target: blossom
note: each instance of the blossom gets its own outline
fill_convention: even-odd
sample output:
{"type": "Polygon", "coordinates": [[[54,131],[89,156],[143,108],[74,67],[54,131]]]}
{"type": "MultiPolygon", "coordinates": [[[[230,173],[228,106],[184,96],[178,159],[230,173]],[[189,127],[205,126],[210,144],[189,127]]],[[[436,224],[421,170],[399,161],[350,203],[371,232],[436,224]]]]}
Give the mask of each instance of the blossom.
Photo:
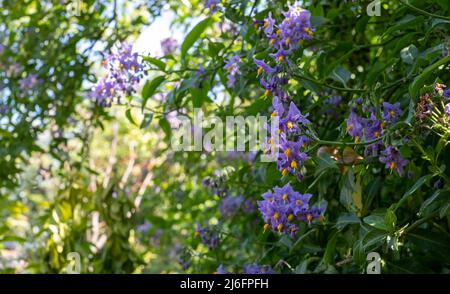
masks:
{"type": "Polygon", "coordinates": [[[229,274],[229,272],[225,269],[224,268],[222,264],[220,264],[217,269],[216,272],[216,274],[229,274]]]}
{"type": "Polygon", "coordinates": [[[356,111],[352,107],[349,117],[346,122],[347,126],[347,130],[348,134],[354,138],[356,142],[360,141],[363,135],[363,122],[361,118],[357,115],[356,111]]]}
{"type": "Polygon", "coordinates": [[[382,112],[382,119],[387,122],[390,123],[391,123],[395,122],[398,118],[398,117],[402,115],[402,111],[400,108],[400,103],[398,102],[394,104],[391,104],[387,102],[383,102],[382,107],[383,111],[382,112]]]}
{"type": "Polygon", "coordinates": [[[450,120],[450,103],[449,103],[445,105],[445,112],[450,120]]]}
{"type": "Polygon", "coordinates": [[[301,113],[294,103],[292,102],[291,101],[287,115],[280,121],[280,129],[284,132],[288,133],[297,131],[299,127],[297,123],[299,123],[303,125],[307,125],[311,123],[310,122],[306,117],[310,114],[302,115],[301,113]]]}
{"type": "Polygon", "coordinates": [[[240,196],[236,197],[228,196],[223,198],[222,197],[219,207],[219,211],[222,216],[226,218],[233,216],[236,213],[240,206],[243,200],[244,199],[240,196]]]}
{"type": "Polygon", "coordinates": [[[265,223],[264,230],[271,229],[276,232],[288,234],[293,237],[297,233],[298,229],[296,222],[299,221],[306,221],[310,224],[313,220],[318,219],[322,210],[314,210],[314,214],[310,211],[309,202],[312,196],[311,194],[301,194],[293,190],[289,183],[282,187],[276,187],[272,190],[268,191],[261,196],[265,199],[258,202],[258,207],[265,223]]]}
{"type": "Polygon", "coordinates": [[[212,227],[207,224],[203,227],[198,224],[197,225],[196,233],[201,239],[203,244],[204,244],[211,250],[215,249],[219,244],[219,235],[215,227],[212,227]]]}
{"type": "Polygon", "coordinates": [[[174,53],[178,46],[178,43],[176,39],[169,37],[164,39],[160,41],[162,51],[164,55],[168,55],[174,53]]]}
{"type": "Polygon", "coordinates": [[[239,65],[241,61],[238,55],[234,55],[225,65],[224,68],[225,69],[228,71],[227,82],[227,86],[231,88],[232,87],[234,86],[236,79],[236,75],[241,72],[239,70],[239,65]]]}
{"type": "Polygon", "coordinates": [[[404,167],[408,164],[408,160],[405,159],[401,156],[399,151],[395,148],[391,146],[389,146],[383,151],[382,151],[379,159],[381,163],[384,163],[386,168],[390,168],[388,169],[393,170],[395,169],[400,176],[404,176],[404,167]]]}
{"type": "Polygon", "coordinates": [[[273,32],[274,27],[275,23],[275,21],[272,17],[272,13],[270,12],[269,11],[268,17],[264,19],[263,25],[264,31],[267,35],[271,35],[273,32]]]}
{"type": "Polygon", "coordinates": [[[243,270],[244,274],[276,274],[276,273],[272,268],[272,267],[264,265],[260,265],[253,263],[255,264],[248,264],[244,265],[243,270]]]}
{"type": "Polygon", "coordinates": [[[269,74],[273,73],[277,70],[276,69],[271,67],[266,63],[262,60],[259,60],[255,58],[254,61],[254,62],[258,67],[258,68],[257,72],[259,76],[264,72],[264,73],[269,74]]]}
{"type": "Polygon", "coordinates": [[[25,92],[32,89],[37,85],[40,83],[40,79],[39,79],[37,74],[29,74],[24,78],[20,80],[19,81],[20,89],[24,92],[25,92]]]}
{"type": "Polygon", "coordinates": [[[205,7],[209,9],[211,13],[213,13],[218,10],[218,6],[217,4],[221,1],[219,0],[206,0],[205,7]]]}
{"type": "Polygon", "coordinates": [[[253,213],[256,209],[256,206],[253,200],[249,199],[246,199],[242,206],[242,211],[243,209],[244,213],[249,214],[253,213]]]}
{"type": "Polygon", "coordinates": [[[309,156],[301,150],[306,142],[306,137],[300,136],[297,141],[291,141],[284,139],[281,140],[279,156],[277,162],[278,169],[281,171],[283,176],[287,175],[289,172],[294,174],[298,171],[305,161],[309,159],[309,156]]]}
{"type": "Polygon", "coordinates": [[[0,115],[7,115],[9,111],[8,105],[4,103],[0,103],[0,115]]]}

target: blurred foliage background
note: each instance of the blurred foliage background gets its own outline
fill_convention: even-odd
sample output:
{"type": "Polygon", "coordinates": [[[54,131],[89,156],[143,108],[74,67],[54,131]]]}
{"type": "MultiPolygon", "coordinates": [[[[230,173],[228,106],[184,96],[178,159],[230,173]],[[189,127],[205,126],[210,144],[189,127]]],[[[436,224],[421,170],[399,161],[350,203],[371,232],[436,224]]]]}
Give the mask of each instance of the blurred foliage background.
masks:
{"type": "MultiPolygon", "coordinates": [[[[261,163],[254,154],[246,152],[174,152],[170,149],[171,131],[180,116],[191,117],[194,106],[216,116],[267,114],[272,101],[264,97],[252,59],[268,57],[267,43],[253,20],[263,20],[269,11],[279,20],[290,1],[222,1],[214,14],[199,0],[149,1],[130,1],[0,0],[0,82],[0,103],[10,110],[0,116],[0,273],[66,273],[71,261],[66,258],[70,252],[80,253],[82,273],[214,273],[220,265],[232,272],[241,272],[244,265],[257,264],[270,266],[280,273],[361,273],[365,271],[367,252],[376,251],[382,256],[382,273],[450,273],[450,233],[449,131],[443,126],[439,130],[416,120],[415,111],[421,97],[432,90],[435,83],[450,83],[449,56],[450,3],[446,0],[382,1],[381,16],[370,16],[366,14],[367,1],[314,0],[301,2],[311,13],[316,36],[293,59],[295,65],[289,87],[294,101],[313,123],[321,140],[350,143],[344,123],[350,111],[349,105],[359,97],[377,107],[383,101],[400,102],[405,113],[400,123],[393,127],[386,139],[395,143],[409,162],[405,178],[390,172],[370,156],[359,159],[363,152],[362,146],[352,146],[351,162],[343,163],[326,152],[309,154],[312,158],[305,166],[307,173],[302,182],[292,176],[282,177],[274,163],[261,163]],[[99,107],[90,97],[91,88],[103,73],[101,63],[112,46],[126,41],[133,43],[147,26],[171,11],[172,28],[185,36],[171,53],[161,56],[141,55],[149,71],[134,94],[108,108],[99,107]],[[255,205],[263,192],[289,182],[297,191],[313,193],[313,202],[326,202],[325,222],[310,226],[304,225],[296,238],[262,230],[264,223],[255,205]],[[225,64],[234,53],[242,59],[239,78],[233,88],[227,87],[225,64]],[[221,241],[213,250],[203,243],[195,230],[207,222],[221,241]],[[31,90],[21,86],[21,80],[33,74],[40,80],[31,90]],[[343,100],[330,113],[325,102],[332,94],[343,100]],[[226,197],[240,200],[231,209],[221,208],[226,197]]],[[[150,36],[143,44],[155,42],[150,36]]],[[[346,144],[336,146],[342,152],[346,144]]]]}

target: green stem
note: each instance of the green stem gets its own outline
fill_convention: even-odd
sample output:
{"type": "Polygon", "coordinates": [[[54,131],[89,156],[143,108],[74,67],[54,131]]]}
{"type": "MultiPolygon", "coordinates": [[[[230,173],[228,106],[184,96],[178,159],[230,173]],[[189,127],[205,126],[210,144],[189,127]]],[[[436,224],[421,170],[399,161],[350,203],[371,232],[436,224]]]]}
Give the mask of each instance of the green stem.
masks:
{"type": "Polygon", "coordinates": [[[408,0],[399,0],[400,3],[422,14],[432,17],[445,20],[450,21],[450,18],[443,16],[431,13],[414,6],[410,4],[408,0]]]}

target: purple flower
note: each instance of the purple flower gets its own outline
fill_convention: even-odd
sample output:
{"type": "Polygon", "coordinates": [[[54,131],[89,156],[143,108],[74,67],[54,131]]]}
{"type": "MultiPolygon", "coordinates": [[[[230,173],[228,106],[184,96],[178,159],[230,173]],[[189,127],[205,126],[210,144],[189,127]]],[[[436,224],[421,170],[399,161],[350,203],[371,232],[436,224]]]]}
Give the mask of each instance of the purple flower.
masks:
{"type": "Polygon", "coordinates": [[[374,113],[371,113],[371,115],[369,119],[365,120],[365,136],[367,141],[369,141],[377,139],[381,137],[383,130],[383,126],[381,121],[377,119],[374,113]]]}
{"type": "Polygon", "coordinates": [[[145,221],[145,222],[137,227],[137,231],[142,233],[146,233],[151,227],[151,224],[147,221],[145,221]]]}
{"type": "Polygon", "coordinates": [[[402,115],[403,112],[400,108],[400,103],[398,102],[394,104],[391,104],[387,102],[383,102],[382,107],[382,119],[387,122],[389,123],[393,123],[397,121],[398,117],[402,115]]]}
{"type": "Polygon", "coordinates": [[[249,214],[253,213],[256,209],[256,206],[254,201],[250,199],[248,199],[243,203],[242,207],[242,211],[243,209],[244,213],[249,214]]]}
{"type": "Polygon", "coordinates": [[[224,268],[222,264],[220,264],[217,269],[216,272],[216,274],[229,274],[229,272],[225,269],[224,268]]]}
{"type": "Polygon", "coordinates": [[[408,164],[408,160],[405,159],[401,156],[399,151],[395,148],[391,146],[389,146],[383,151],[382,151],[379,159],[381,163],[384,163],[386,168],[390,168],[388,169],[393,170],[395,169],[400,176],[404,176],[404,167],[408,164]]]}
{"type": "Polygon", "coordinates": [[[161,41],[161,48],[164,55],[166,55],[173,54],[174,52],[178,47],[178,43],[176,39],[170,37],[162,40],[161,41]]]}
{"type": "Polygon", "coordinates": [[[354,138],[356,142],[360,142],[361,139],[363,134],[363,122],[361,118],[356,114],[355,109],[351,109],[349,117],[346,122],[347,124],[347,130],[348,134],[354,138]]]}
{"type": "Polygon", "coordinates": [[[201,239],[203,244],[207,246],[209,250],[212,250],[216,248],[219,244],[220,238],[216,227],[211,227],[207,224],[203,227],[201,227],[198,223],[197,225],[196,233],[201,239]]]}
{"type": "Polygon", "coordinates": [[[449,103],[445,105],[445,111],[449,119],[450,119],[450,103],[449,103]]]}
{"type": "Polygon", "coordinates": [[[218,6],[217,4],[221,1],[219,0],[206,0],[205,7],[211,10],[209,11],[212,13],[213,13],[218,10],[218,6]]]}
{"type": "Polygon", "coordinates": [[[270,12],[269,11],[268,17],[264,19],[264,21],[263,26],[265,34],[270,35],[273,33],[274,25],[275,25],[275,21],[272,17],[272,13],[270,12]]]}
{"type": "Polygon", "coordinates": [[[224,69],[226,69],[228,71],[227,82],[227,86],[230,88],[234,86],[236,79],[236,75],[241,72],[239,70],[240,59],[238,55],[235,55],[225,64],[224,69]]]}
{"type": "Polygon", "coordinates": [[[20,89],[24,92],[26,92],[33,89],[34,87],[40,83],[40,79],[39,79],[37,74],[29,74],[24,78],[19,81],[20,87],[20,89]]]}
{"type": "Polygon", "coordinates": [[[4,103],[0,103],[0,115],[7,115],[9,111],[8,105],[4,103]]]}
{"type": "Polygon", "coordinates": [[[276,274],[276,272],[269,266],[254,264],[245,264],[243,268],[243,273],[246,274],[276,274]]]}
{"type": "Polygon", "coordinates": [[[297,123],[299,123],[303,125],[307,125],[311,123],[310,122],[306,117],[310,114],[302,115],[301,113],[293,102],[291,102],[289,108],[287,115],[280,121],[280,127],[283,132],[288,133],[296,132],[299,128],[297,123]]]}
{"type": "Polygon", "coordinates": [[[243,200],[244,199],[240,196],[236,197],[229,196],[222,198],[219,207],[219,211],[222,217],[227,218],[231,217],[232,216],[236,213],[240,206],[243,200]]]}
{"type": "Polygon", "coordinates": [[[442,96],[446,99],[444,100],[447,101],[450,99],[450,89],[446,89],[448,90],[443,91],[443,92],[442,96]]]}
{"type": "Polygon", "coordinates": [[[254,63],[258,66],[258,70],[257,71],[259,77],[263,72],[267,74],[270,74],[275,72],[275,69],[266,64],[264,61],[256,59],[254,59],[254,63]]]}

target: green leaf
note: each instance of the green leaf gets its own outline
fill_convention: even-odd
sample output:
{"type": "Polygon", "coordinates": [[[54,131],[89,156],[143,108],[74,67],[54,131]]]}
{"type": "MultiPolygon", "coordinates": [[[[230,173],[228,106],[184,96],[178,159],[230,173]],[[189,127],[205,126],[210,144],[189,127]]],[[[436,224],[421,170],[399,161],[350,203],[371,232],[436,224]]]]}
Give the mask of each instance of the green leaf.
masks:
{"type": "Polygon", "coordinates": [[[339,216],[336,222],[336,225],[335,225],[338,230],[340,230],[344,229],[347,225],[354,224],[360,224],[361,221],[360,220],[356,215],[350,214],[344,214],[340,216],[339,216]]]}
{"type": "Polygon", "coordinates": [[[144,110],[146,106],[146,104],[148,100],[155,92],[158,87],[163,83],[166,78],[163,76],[159,76],[150,81],[147,81],[144,86],[142,92],[142,100],[143,98],[141,109],[144,110]]]}
{"type": "Polygon", "coordinates": [[[164,62],[159,59],[148,56],[144,56],[143,59],[145,61],[156,66],[159,69],[163,71],[164,71],[166,66],[165,62],[164,62]]]}
{"type": "Polygon", "coordinates": [[[181,54],[182,58],[184,58],[187,52],[200,37],[201,35],[212,22],[212,18],[206,18],[197,24],[188,34],[183,42],[181,46],[181,54]]]}
{"type": "Polygon", "coordinates": [[[386,212],[384,219],[384,222],[387,229],[392,232],[393,231],[394,231],[396,226],[397,220],[396,214],[394,213],[396,212],[391,209],[388,209],[386,212]]]}
{"type": "Polygon", "coordinates": [[[141,123],[140,128],[140,129],[144,129],[148,127],[152,121],[153,119],[153,113],[146,113],[144,116],[144,118],[141,123]]]}
{"type": "Polygon", "coordinates": [[[405,193],[400,200],[394,207],[394,211],[405,202],[408,197],[414,193],[431,177],[429,174],[418,179],[414,185],[406,192],[405,193]]]}
{"type": "Polygon", "coordinates": [[[365,223],[366,223],[373,227],[387,232],[388,228],[385,223],[385,215],[383,214],[373,214],[368,216],[363,219],[365,223]]]}
{"type": "Polygon", "coordinates": [[[132,115],[131,110],[132,109],[128,108],[125,113],[126,117],[130,123],[131,122],[133,125],[137,126],[137,125],[132,115]]]}
{"type": "Polygon", "coordinates": [[[167,140],[170,140],[171,134],[171,127],[169,123],[165,117],[162,117],[159,121],[159,125],[165,134],[167,140]]]}
{"type": "Polygon", "coordinates": [[[350,79],[351,78],[351,74],[348,70],[341,66],[339,66],[333,70],[330,76],[330,77],[336,81],[341,83],[346,87],[347,87],[347,83],[350,79]]]}

